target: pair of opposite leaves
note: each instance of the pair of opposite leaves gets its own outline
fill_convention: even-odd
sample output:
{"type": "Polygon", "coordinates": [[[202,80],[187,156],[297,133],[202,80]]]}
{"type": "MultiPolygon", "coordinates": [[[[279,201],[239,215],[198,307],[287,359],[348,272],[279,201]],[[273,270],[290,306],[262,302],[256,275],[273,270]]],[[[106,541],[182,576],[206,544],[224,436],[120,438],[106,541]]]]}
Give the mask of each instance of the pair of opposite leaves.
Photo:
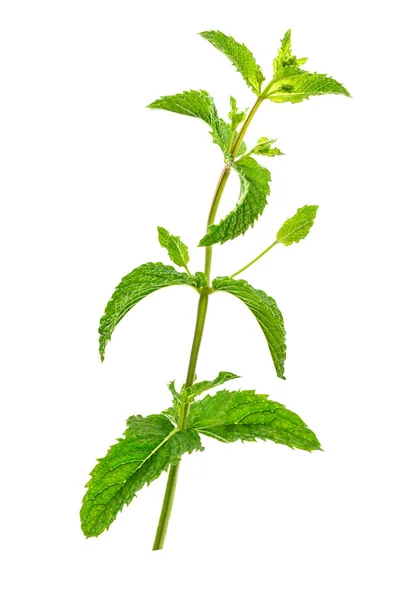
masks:
{"type": "MultiPolygon", "coordinates": [[[[129,417],[125,433],[92,471],[81,511],[82,529],[86,536],[96,536],[109,527],[125,504],[129,504],[139,490],[177,462],[184,453],[202,449],[199,432],[224,442],[263,439],[310,451],[321,448],[315,435],[299,417],[281,405],[253,391],[221,391],[198,400],[197,395],[238,376],[222,371],[215,380],[200,382],[178,393],[173,383],[169,385],[174,404],[160,415],[129,417]],[[183,402],[191,402],[187,430],[177,428],[178,411],[183,402]]],[[[241,180],[241,190],[237,206],[219,225],[212,226],[199,245],[204,246],[233,239],[247,230],[264,210],[269,189],[270,173],[252,158],[252,154],[275,156],[282,153],[265,137],[248,154],[243,142],[236,149],[237,129],[246,116],[237,109],[236,101],[231,97],[230,124],[219,118],[213,99],[205,91],[191,91],[161,98],[149,106],[200,118],[210,126],[213,139],[222,149],[227,164],[236,170],[241,180]]],[[[309,73],[299,68],[307,59],[298,59],[291,53],[290,29],[285,35],[273,64],[274,74],[269,84],[262,90],[264,75],[247,47],[216,30],[200,34],[228,57],[260,100],[268,99],[274,102],[299,102],[313,95],[330,94],[350,95],[340,83],[323,75],[309,73]]],[[[124,277],[107,305],[100,324],[100,353],[103,360],[105,348],[115,327],[127,312],[144,297],[156,290],[171,285],[189,285],[198,290],[206,284],[203,272],[192,275],[188,269],[189,255],[186,245],[163,228],[159,228],[159,241],[167,250],[172,261],[187,272],[181,272],[160,263],[150,263],[143,265],[124,277]]],[[[274,300],[262,291],[255,289],[246,282],[228,277],[218,277],[213,282],[213,291],[225,291],[241,299],[254,314],[267,340],[278,376],[283,378],[283,367],[286,353],[285,334],[282,316],[274,300]]],[[[317,206],[304,206],[281,227],[275,243],[289,245],[304,238],[312,226],[317,210],[317,206]]]]}

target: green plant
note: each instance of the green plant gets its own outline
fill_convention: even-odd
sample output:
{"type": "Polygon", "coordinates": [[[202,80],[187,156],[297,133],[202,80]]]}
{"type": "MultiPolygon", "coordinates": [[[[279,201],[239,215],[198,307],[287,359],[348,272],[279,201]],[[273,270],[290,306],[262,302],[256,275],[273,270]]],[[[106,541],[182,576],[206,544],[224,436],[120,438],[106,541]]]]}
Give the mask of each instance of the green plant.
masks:
{"type": "Polygon", "coordinates": [[[237,297],[252,311],[266,339],[278,377],[284,379],[284,364],[286,353],[285,332],[282,314],[273,298],[236,277],[279,243],[288,246],[305,238],[313,224],[318,207],[305,205],[284,223],[272,244],[248,264],[231,275],[211,279],[212,245],[234,239],[248,230],[263,212],[270,192],[270,171],[255,160],[254,155],[274,157],[282,154],[273,141],[263,136],[249,152],[244,144],[244,136],[257,110],[264,101],[297,103],[312,96],[326,94],[350,95],[341,84],[325,75],[307,72],[301,68],[307,59],[298,59],[291,51],[290,29],[282,39],[277,58],[273,62],[273,78],[263,87],[264,75],[247,47],[218,31],[205,32],[200,35],[225,54],[257,97],[250,111],[239,110],[235,98],[230,99],[229,123],[219,117],[213,99],[206,91],[190,91],[158,99],[148,106],[153,109],[162,109],[201,119],[209,126],[213,140],[222,150],[225,163],[212,200],[206,232],[198,245],[205,248],[205,272],[190,273],[188,247],[178,238],[159,226],[159,241],[179,270],[161,263],[146,263],[125,276],[115,290],[100,321],[100,354],[103,361],[106,346],[116,326],[129,310],[150,293],[167,286],[184,285],[192,287],[199,295],[198,308],[194,336],[185,383],[177,390],[173,381],[169,385],[173,404],[160,414],[129,417],[123,438],[113,445],[92,471],[81,510],[82,530],[87,537],[97,536],[110,526],[124,505],[128,505],[142,487],[158,478],[163,471],[169,470],[166,490],[153,549],[163,548],[173,502],[181,455],[202,449],[200,434],[225,442],[240,440],[269,440],[295,448],[311,451],[321,449],[317,437],[298,416],[267,396],[253,391],[221,391],[198,398],[202,394],[238,376],[229,372],[221,372],[214,380],[196,382],[196,367],[210,295],[222,291],[237,297]],[[216,225],[215,220],[219,204],[227,179],[234,170],[240,179],[240,194],[235,208],[216,225]]]}

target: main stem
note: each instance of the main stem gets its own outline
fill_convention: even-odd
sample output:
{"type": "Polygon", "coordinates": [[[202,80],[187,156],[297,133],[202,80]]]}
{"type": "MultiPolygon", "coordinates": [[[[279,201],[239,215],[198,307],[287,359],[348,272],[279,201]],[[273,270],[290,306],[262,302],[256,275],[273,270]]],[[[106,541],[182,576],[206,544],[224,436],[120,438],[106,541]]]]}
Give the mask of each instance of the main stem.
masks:
{"type": "MultiPolygon", "coordinates": [[[[196,322],[188,368],[185,385],[190,387],[194,382],[197,363],[205,322],[208,304],[208,298],[210,293],[211,279],[212,245],[205,248],[205,267],[206,285],[200,291],[196,322]]],[[[180,459],[176,465],[171,465],[169,470],[167,484],[156,534],[152,550],[158,550],[163,548],[173,504],[180,465],[180,459]]],[[[231,171],[230,165],[225,165],[218,181],[212,202],[207,223],[207,228],[214,223],[221,198],[231,171]]],[[[231,154],[235,157],[250,123],[262,101],[262,98],[258,98],[245,120],[232,147],[231,154]]],[[[186,429],[190,405],[189,403],[182,403],[177,429],[186,429]]]]}

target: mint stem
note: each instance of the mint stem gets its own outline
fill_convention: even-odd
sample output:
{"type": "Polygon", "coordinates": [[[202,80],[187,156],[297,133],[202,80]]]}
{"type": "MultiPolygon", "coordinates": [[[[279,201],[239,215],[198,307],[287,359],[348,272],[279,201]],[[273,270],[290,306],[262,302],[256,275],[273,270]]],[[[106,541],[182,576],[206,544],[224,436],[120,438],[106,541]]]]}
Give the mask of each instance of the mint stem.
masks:
{"type": "MultiPolygon", "coordinates": [[[[206,286],[201,289],[198,306],[196,322],[185,386],[188,387],[194,384],[197,363],[205,322],[208,304],[208,297],[211,291],[210,286],[211,279],[212,245],[205,248],[205,264],[206,286]]],[[[180,459],[177,464],[170,467],[159,521],[153,546],[153,550],[162,550],[165,540],[174,500],[180,464],[180,459]]],[[[213,198],[207,223],[207,228],[214,223],[221,198],[231,170],[226,164],[219,178],[213,198]]],[[[231,151],[234,159],[238,151],[245,134],[253,118],[263,99],[258,98],[242,125],[231,151]]],[[[181,408],[178,425],[178,429],[186,429],[189,411],[191,403],[183,403],[181,408]]]]}

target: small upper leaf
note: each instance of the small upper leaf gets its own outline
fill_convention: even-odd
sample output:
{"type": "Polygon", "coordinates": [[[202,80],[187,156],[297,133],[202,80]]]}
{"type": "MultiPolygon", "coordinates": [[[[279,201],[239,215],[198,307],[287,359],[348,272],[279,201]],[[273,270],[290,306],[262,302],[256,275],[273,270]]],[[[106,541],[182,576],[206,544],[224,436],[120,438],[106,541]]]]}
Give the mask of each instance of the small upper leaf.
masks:
{"type": "Polygon", "coordinates": [[[172,235],[165,229],[159,226],[158,229],[158,238],[161,246],[167,249],[170,259],[178,266],[186,268],[190,260],[189,252],[188,251],[188,247],[181,241],[180,237],[172,235]]]}
{"type": "Polygon", "coordinates": [[[152,482],[171,465],[175,465],[184,453],[202,449],[200,438],[194,429],[177,430],[165,415],[151,415],[145,418],[140,416],[128,418],[124,439],[120,439],[109,450],[105,457],[101,459],[91,473],[91,478],[87,484],[87,489],[81,510],[81,527],[86,537],[98,536],[110,526],[124,506],[129,504],[143,486],[152,482]]]}
{"type": "Polygon", "coordinates": [[[246,111],[239,111],[239,110],[237,106],[237,102],[234,97],[231,96],[230,99],[231,110],[228,115],[229,118],[231,122],[231,126],[233,131],[237,131],[236,130],[240,123],[242,123],[246,116],[246,111]]]}
{"type": "Polygon", "coordinates": [[[256,94],[260,94],[262,82],[265,78],[261,69],[256,62],[254,56],[246,46],[235,41],[233,37],[228,36],[219,31],[206,31],[199,34],[207,40],[219,50],[227,56],[227,57],[242,75],[247,84],[256,94]]]}
{"type": "Polygon", "coordinates": [[[272,147],[277,140],[275,139],[271,140],[265,137],[261,137],[258,141],[256,146],[248,154],[253,154],[266,156],[271,157],[278,156],[283,154],[278,148],[272,147]]]}
{"type": "Polygon", "coordinates": [[[168,384],[168,388],[172,395],[173,399],[174,400],[179,401],[180,397],[180,395],[175,386],[175,380],[173,380],[168,384]]]}
{"type": "Polygon", "coordinates": [[[188,424],[199,432],[223,442],[245,441],[268,440],[294,448],[311,451],[321,449],[319,442],[315,435],[306,425],[298,415],[288,410],[281,404],[269,400],[267,395],[256,394],[252,391],[231,391],[223,390],[218,392],[213,396],[207,396],[201,400],[194,402],[189,413],[188,424]]]}
{"type": "Polygon", "coordinates": [[[234,166],[239,176],[241,184],[239,198],[235,209],[228,214],[218,225],[210,225],[208,233],[199,241],[199,246],[207,246],[232,240],[240,235],[245,233],[249,227],[254,225],[254,223],[262,213],[267,203],[267,196],[270,192],[269,184],[271,180],[270,172],[266,168],[261,166],[255,159],[245,156],[237,161],[234,166]]]}
{"type": "Polygon", "coordinates": [[[135,269],[123,278],[115,290],[105,309],[105,311],[100,321],[99,332],[99,348],[101,359],[104,360],[105,347],[111,336],[116,326],[132,307],[149,294],[159,289],[174,285],[188,285],[195,288],[199,288],[205,285],[204,273],[197,273],[193,276],[177,271],[172,266],[167,266],[161,263],[147,263],[135,269]]]}
{"type": "Polygon", "coordinates": [[[285,34],[281,41],[281,46],[278,50],[278,56],[274,59],[273,63],[274,73],[278,73],[282,68],[293,66],[299,67],[307,61],[307,58],[296,59],[298,58],[292,54],[291,43],[291,30],[289,29],[285,34]]]}
{"type": "Polygon", "coordinates": [[[285,379],[284,374],[284,364],[286,356],[286,347],[284,321],[281,313],[274,299],[261,290],[258,290],[254,288],[244,280],[238,280],[228,277],[218,277],[212,282],[213,288],[217,291],[225,291],[235,296],[245,303],[257,320],[263,332],[269,347],[278,377],[285,379]]]}
{"type": "Polygon", "coordinates": [[[162,109],[188,116],[200,118],[210,126],[214,142],[216,143],[224,150],[223,146],[224,144],[222,127],[213,98],[205,90],[190,90],[177,94],[168,96],[164,96],[148,105],[148,108],[155,109],[162,109]]]}
{"type": "Polygon", "coordinates": [[[294,216],[285,221],[285,222],[277,233],[277,241],[284,244],[286,246],[288,246],[295,242],[298,242],[307,236],[314,222],[318,208],[318,205],[307,205],[297,210],[294,216]]]}

